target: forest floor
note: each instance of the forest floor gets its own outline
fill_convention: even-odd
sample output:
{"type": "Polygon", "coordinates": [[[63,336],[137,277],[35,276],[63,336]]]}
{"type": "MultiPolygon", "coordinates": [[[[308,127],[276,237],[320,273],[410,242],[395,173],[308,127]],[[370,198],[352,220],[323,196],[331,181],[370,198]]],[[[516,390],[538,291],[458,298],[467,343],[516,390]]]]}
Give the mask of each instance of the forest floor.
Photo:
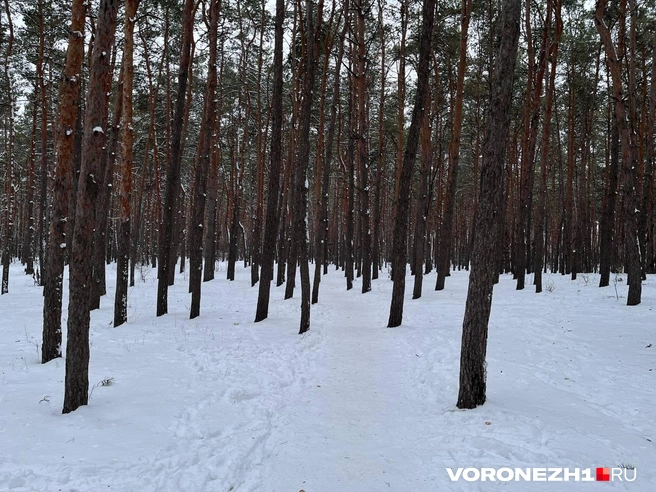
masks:
{"type": "Polygon", "coordinates": [[[580,275],[576,282],[556,274],[545,276],[546,291],[536,296],[531,284],[523,291],[516,291],[511,276],[502,276],[494,294],[488,346],[488,402],[475,410],[456,410],[461,330],[468,276],[466,271],[452,273],[443,292],[434,292],[435,273],[425,277],[423,298],[411,301],[412,277],[408,277],[403,326],[385,329],[392,287],[386,271],[373,284],[373,292],[360,294],[360,281],[347,293],[343,275],[332,268],[321,283],[320,303],[312,308],[312,330],[299,337],[300,289],[292,300],[284,301],[282,289],[273,288],[269,320],[253,324],[258,288],[251,288],[249,270],[238,268],[235,282],[225,281],[225,264],[221,264],[215,281],[204,283],[200,318],[188,320],[187,274],[180,275],[169,295],[169,315],[155,318],[156,271],[138,270],[136,286],[129,291],[129,323],[117,329],[111,327],[115,266],[108,267],[109,294],[91,320],[90,405],[62,416],[64,359],[40,365],[42,292],[17,264],[11,268],[10,294],[0,297],[0,490],[49,491],[162,491],[371,492],[386,491],[427,492],[455,490],[600,490],[655,491],[656,483],[656,276],[650,276],[643,286],[643,303],[627,308],[625,281],[599,290],[597,275],[580,275]],[[446,468],[475,467],[617,467],[621,465],[637,468],[635,482],[592,483],[452,482],[446,468]]]}

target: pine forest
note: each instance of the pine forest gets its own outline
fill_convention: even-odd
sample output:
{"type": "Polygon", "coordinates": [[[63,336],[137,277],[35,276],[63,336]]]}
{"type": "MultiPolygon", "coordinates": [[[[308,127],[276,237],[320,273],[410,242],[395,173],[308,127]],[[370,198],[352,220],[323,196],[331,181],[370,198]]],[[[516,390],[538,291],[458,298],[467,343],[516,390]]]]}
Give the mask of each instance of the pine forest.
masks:
{"type": "Polygon", "coordinates": [[[469,490],[492,490],[482,467],[497,467],[488,480],[505,481],[498,467],[580,467],[611,481],[635,479],[626,490],[656,490],[655,399],[656,351],[656,1],[643,0],[0,0],[0,243],[2,270],[0,309],[0,440],[8,439],[0,451],[0,483],[17,490],[298,491],[461,490],[457,481],[483,481],[469,490]]]}

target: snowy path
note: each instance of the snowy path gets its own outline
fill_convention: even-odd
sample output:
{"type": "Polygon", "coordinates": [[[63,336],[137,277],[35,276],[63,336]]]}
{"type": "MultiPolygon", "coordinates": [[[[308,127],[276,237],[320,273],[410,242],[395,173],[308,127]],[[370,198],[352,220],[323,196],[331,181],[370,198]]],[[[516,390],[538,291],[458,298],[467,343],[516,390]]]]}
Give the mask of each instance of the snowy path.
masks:
{"type": "Polygon", "coordinates": [[[475,490],[533,490],[524,483],[450,482],[445,467],[611,467],[625,464],[637,467],[638,481],[628,484],[547,484],[548,491],[610,488],[631,491],[656,491],[656,420],[654,386],[656,379],[656,278],[650,277],[643,287],[643,304],[628,309],[611,288],[597,289],[595,275],[575,281],[550,275],[555,289],[537,296],[530,287],[518,293],[511,278],[503,276],[495,291],[488,350],[488,402],[474,411],[456,410],[460,335],[467,281],[466,272],[454,272],[444,292],[433,292],[434,274],[426,278],[423,299],[406,301],[403,327],[386,330],[391,285],[384,274],[364,296],[358,283],[347,293],[342,273],[332,270],[322,283],[320,303],[312,307],[312,330],[298,337],[299,300],[282,301],[280,289],[272,291],[270,319],[255,325],[252,320],[258,290],[249,287],[247,270],[239,270],[236,282],[225,282],[222,269],[214,282],[204,284],[201,318],[189,322],[186,278],[180,277],[169,297],[170,315],[154,318],[154,274],[148,270],[130,293],[129,325],[111,329],[111,303],[107,297],[92,318],[90,380],[95,385],[90,405],[64,417],[60,414],[64,371],[62,360],[39,365],[37,347],[40,342],[40,290],[14,268],[10,295],[0,297],[0,490],[41,491],[180,491],[345,492],[475,490]],[[97,384],[112,377],[109,387],[97,384]]]}
{"type": "Polygon", "coordinates": [[[321,490],[321,484],[332,483],[335,490],[346,490],[358,483],[358,490],[380,490],[414,483],[416,478],[411,470],[418,467],[417,444],[416,420],[410,411],[408,365],[408,347],[402,342],[403,330],[384,330],[388,314],[381,310],[374,313],[361,307],[362,298],[355,292],[348,298],[333,294],[324,295],[320,300],[330,308],[315,309],[314,320],[330,339],[320,360],[320,367],[315,373],[302,400],[286,409],[293,422],[281,436],[281,443],[267,465],[271,491],[289,490],[290,482],[308,490],[321,490]],[[295,468],[294,463],[300,455],[307,457],[307,465],[295,468]]]}

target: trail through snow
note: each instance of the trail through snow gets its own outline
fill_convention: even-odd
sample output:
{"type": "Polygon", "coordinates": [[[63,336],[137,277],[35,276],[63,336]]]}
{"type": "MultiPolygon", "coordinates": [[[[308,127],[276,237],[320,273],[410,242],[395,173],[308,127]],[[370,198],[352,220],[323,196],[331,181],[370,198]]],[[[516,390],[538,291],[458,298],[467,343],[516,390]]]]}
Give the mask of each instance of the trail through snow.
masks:
{"type": "Polygon", "coordinates": [[[656,420],[654,386],[656,378],[656,278],[650,276],[643,288],[643,304],[629,309],[612,287],[598,290],[596,275],[582,276],[577,282],[557,275],[549,276],[553,291],[535,295],[531,286],[517,293],[511,278],[504,275],[495,290],[488,349],[488,402],[470,412],[456,409],[461,329],[468,273],[453,272],[444,291],[433,292],[434,274],[427,276],[422,299],[406,301],[403,326],[386,330],[391,284],[384,273],[367,295],[359,294],[359,282],[347,293],[342,273],[332,270],[322,281],[319,304],[312,306],[312,330],[298,337],[299,300],[282,301],[280,290],[273,290],[269,320],[252,323],[258,290],[249,287],[247,270],[239,271],[236,282],[224,281],[225,265],[221,265],[214,282],[204,283],[201,317],[188,321],[187,278],[179,275],[169,297],[170,315],[155,318],[155,272],[145,268],[129,296],[129,323],[117,329],[111,328],[114,268],[108,268],[109,297],[102,298],[102,308],[92,314],[90,378],[92,389],[90,405],[65,416],[61,415],[64,360],[39,365],[42,292],[14,266],[8,295],[0,297],[0,490],[51,491],[264,491],[279,492],[497,490],[531,490],[539,484],[450,481],[446,467],[615,467],[621,464],[637,467],[635,483],[539,483],[544,490],[656,490],[656,420]]]}

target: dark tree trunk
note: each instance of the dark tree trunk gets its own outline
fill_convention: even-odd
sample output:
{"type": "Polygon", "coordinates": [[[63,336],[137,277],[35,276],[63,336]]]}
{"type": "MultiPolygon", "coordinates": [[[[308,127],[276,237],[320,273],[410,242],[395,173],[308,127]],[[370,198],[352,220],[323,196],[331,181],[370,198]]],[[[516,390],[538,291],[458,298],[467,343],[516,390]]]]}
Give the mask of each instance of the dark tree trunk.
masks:
{"type": "MultiPolygon", "coordinates": [[[[355,141],[353,137],[356,131],[355,122],[354,85],[353,77],[349,77],[348,128],[348,140],[346,146],[347,193],[346,228],[346,235],[344,243],[344,252],[345,260],[344,265],[347,291],[352,289],[354,277],[354,247],[355,225],[354,215],[355,203],[355,141]]],[[[348,70],[352,73],[352,65],[351,63],[348,70]]]]}
{"type": "Polygon", "coordinates": [[[76,223],[72,243],[72,255],[70,265],[70,289],[68,310],[65,389],[63,413],[68,413],[88,403],[89,324],[90,320],[89,301],[89,287],[91,280],[93,233],[95,222],[96,200],[99,192],[96,176],[100,175],[100,168],[106,142],[107,117],[108,105],[107,88],[112,76],[109,56],[113,48],[118,7],[118,0],[101,0],[98,11],[96,36],[93,47],[89,81],[87,111],[85,119],[81,169],[78,187],[78,198],[76,208],[76,223]]]}
{"type": "Polygon", "coordinates": [[[646,219],[645,230],[646,228],[646,273],[656,273],[656,222],[654,202],[655,197],[654,192],[655,185],[654,178],[654,169],[656,166],[656,136],[655,132],[656,122],[656,21],[655,19],[653,33],[652,64],[651,71],[648,120],[647,121],[645,138],[646,143],[645,167],[643,193],[643,212],[646,219]]]}
{"type": "MultiPolygon", "coordinates": [[[[423,279],[423,266],[426,244],[426,230],[428,211],[430,204],[428,184],[431,172],[432,164],[431,134],[429,121],[430,119],[430,114],[427,110],[424,115],[420,138],[421,140],[421,163],[420,172],[419,195],[415,220],[415,225],[414,254],[413,259],[415,276],[414,274],[413,300],[421,297],[422,293],[423,279]]],[[[426,101],[426,106],[430,105],[430,101],[426,101]]]]}
{"type": "Polygon", "coordinates": [[[106,294],[106,268],[109,239],[109,218],[112,212],[112,194],[116,156],[118,149],[118,134],[120,130],[120,124],[123,112],[123,69],[121,69],[116,97],[116,105],[108,138],[108,148],[103,155],[100,167],[100,177],[96,179],[99,189],[96,210],[96,226],[94,232],[92,271],[92,282],[90,292],[90,310],[100,309],[100,298],[106,294]]]}
{"type": "MultiPolygon", "coordinates": [[[[26,275],[34,275],[35,272],[34,267],[34,204],[35,179],[36,140],[37,124],[38,121],[37,116],[38,86],[35,86],[33,115],[32,116],[32,127],[30,143],[30,155],[28,163],[26,196],[25,197],[27,210],[26,217],[26,231],[23,249],[23,261],[26,265],[25,270],[26,275]]],[[[39,18],[39,30],[43,30],[42,2],[40,2],[39,7],[41,14],[39,18]]]]}
{"type": "Polygon", "coordinates": [[[185,98],[188,80],[193,32],[193,14],[194,0],[185,0],[182,16],[182,36],[180,62],[178,77],[178,88],[170,147],[170,159],[168,163],[164,210],[162,216],[162,223],[160,227],[158,273],[157,312],[158,317],[168,312],[168,294],[169,278],[172,272],[171,257],[177,257],[177,252],[173,243],[174,235],[175,215],[178,208],[178,195],[180,187],[180,176],[183,124],[185,109],[185,98]]]}
{"type": "Polygon", "coordinates": [[[283,90],[283,26],[285,14],[285,0],[276,0],[276,11],[274,28],[275,32],[273,68],[273,89],[271,107],[271,117],[270,172],[269,176],[265,230],[261,261],[262,262],[255,322],[261,321],[267,318],[271,283],[273,277],[276,241],[278,234],[278,223],[279,219],[278,206],[280,179],[282,164],[282,124],[283,110],[282,106],[283,90]]]}
{"type": "Polygon", "coordinates": [[[602,212],[600,228],[600,262],[599,266],[600,276],[600,280],[599,287],[609,286],[611,269],[614,262],[615,240],[615,211],[616,207],[619,164],[619,130],[616,117],[613,108],[611,108],[612,113],[610,127],[610,146],[608,163],[606,171],[606,182],[602,205],[602,212]]]}
{"type": "Polygon", "coordinates": [[[458,69],[456,87],[456,95],[451,138],[449,145],[449,166],[447,194],[444,210],[444,218],[440,233],[440,243],[438,252],[436,290],[444,290],[445,278],[449,275],[453,242],[453,225],[457,179],[459,166],[459,158],[462,128],[462,114],[464,94],[464,85],[467,56],[467,39],[472,7],[472,0],[463,0],[460,19],[461,25],[459,55],[458,69]]]}
{"type": "Polygon", "coordinates": [[[365,20],[365,12],[368,7],[364,6],[361,0],[357,0],[355,25],[357,48],[357,54],[355,66],[356,71],[357,129],[356,135],[357,139],[357,159],[359,167],[360,219],[360,256],[362,264],[362,293],[370,292],[371,288],[371,236],[370,215],[369,172],[369,139],[368,124],[366,43],[365,20]]]}
{"type": "Polygon", "coordinates": [[[627,265],[629,290],[626,304],[630,306],[639,304],[641,300],[642,279],[640,253],[638,243],[638,211],[636,207],[635,185],[637,164],[635,137],[629,123],[623,98],[624,94],[622,75],[622,60],[626,53],[624,42],[626,27],[626,5],[625,1],[620,2],[618,45],[616,49],[609,29],[604,22],[604,17],[607,0],[599,0],[596,5],[595,24],[605,50],[607,64],[611,75],[613,92],[615,117],[617,118],[622,158],[621,176],[622,196],[624,207],[624,234],[625,264],[627,265]]]}
{"type": "Polygon", "coordinates": [[[74,131],[78,117],[80,75],[84,53],[85,0],[73,0],[72,8],[71,32],[67,49],[66,62],[60,88],[60,102],[57,137],[57,163],[53,181],[53,207],[46,252],[48,273],[44,293],[42,363],[46,363],[53,359],[61,356],[61,344],[62,338],[61,323],[64,261],[66,248],[71,245],[71,238],[66,237],[69,198],[72,177],[74,146],[74,131]]]}
{"type": "MultiPolygon", "coordinates": [[[[332,94],[327,141],[325,145],[325,157],[322,161],[321,176],[317,175],[317,182],[321,183],[317,188],[319,196],[317,200],[318,209],[315,248],[315,271],[313,279],[312,297],[311,304],[317,303],[321,279],[321,272],[328,262],[327,254],[328,232],[328,202],[330,182],[330,172],[332,163],[333,149],[337,118],[337,108],[339,101],[340,79],[341,66],[344,50],[344,41],[349,24],[345,21],[339,37],[339,45],[332,94]]],[[[322,79],[323,88],[325,92],[328,77],[329,55],[334,39],[334,34],[325,52],[324,73],[322,79]]],[[[348,12],[348,0],[343,5],[343,12],[348,12]]],[[[317,162],[320,158],[318,150],[317,152],[317,162]]]]}
{"type": "Polygon", "coordinates": [[[120,222],[118,234],[117,271],[114,311],[114,328],[124,324],[127,320],[128,274],[130,251],[132,181],[133,139],[133,109],[132,100],[134,68],[133,64],[134,52],[134,23],[138,6],[140,0],[125,0],[124,42],[122,67],[123,85],[122,111],[123,115],[121,123],[122,141],[122,152],[120,188],[119,192],[120,210],[120,222]]]}
{"type": "MultiPolygon", "coordinates": [[[[47,196],[49,168],[48,151],[48,102],[47,83],[45,75],[45,31],[42,20],[40,20],[39,52],[39,59],[37,63],[37,76],[40,90],[41,128],[40,151],[41,182],[40,187],[39,254],[39,267],[41,271],[41,284],[45,287],[44,291],[48,290],[46,284],[47,275],[51,272],[47,259],[48,251],[43,249],[50,240],[46,235],[50,227],[48,219],[53,220],[48,216],[47,207],[48,202],[47,196]]],[[[43,19],[43,1],[39,1],[39,7],[41,14],[39,18],[43,19]]],[[[80,57],[83,57],[84,47],[84,40],[81,40],[82,45],[80,57]]],[[[73,73],[67,72],[72,76],[82,73],[78,71],[73,73]]],[[[64,211],[60,218],[64,218],[68,215],[64,211]]],[[[75,1],[72,8],[75,13],[75,1]]],[[[53,205],[57,202],[53,198],[53,205]]],[[[83,28],[78,32],[84,32],[83,28]]],[[[71,131],[75,125],[71,125],[71,131]]],[[[63,235],[67,234],[64,229],[63,235]]],[[[59,267],[55,267],[55,272],[59,267]]],[[[78,79],[77,84],[81,83],[78,79]]]]}
{"type": "Polygon", "coordinates": [[[190,232],[190,274],[189,279],[192,296],[190,315],[190,320],[200,315],[201,286],[203,243],[203,228],[205,209],[208,170],[210,165],[216,118],[215,103],[217,83],[217,30],[220,10],[221,0],[212,0],[209,7],[209,52],[208,71],[204,101],[204,105],[200,136],[198,146],[198,161],[194,181],[194,190],[192,214],[190,232]]]}
{"type": "Polygon", "coordinates": [[[229,237],[228,265],[227,270],[227,279],[234,282],[235,276],[235,268],[238,257],[238,242],[240,229],[239,226],[239,210],[240,200],[239,185],[235,186],[232,214],[229,237]]]}
{"type": "Polygon", "coordinates": [[[8,294],[9,272],[12,240],[14,224],[13,215],[14,200],[15,190],[13,184],[14,136],[14,108],[12,78],[10,74],[10,60],[12,55],[14,39],[14,31],[12,18],[8,0],[5,0],[5,13],[7,17],[9,30],[5,53],[4,72],[6,83],[5,87],[8,107],[8,127],[5,131],[6,139],[6,148],[4,186],[4,241],[2,253],[2,279],[1,284],[0,295],[8,294]]]}
{"type": "MultiPolygon", "coordinates": [[[[537,72],[533,73],[533,69],[529,70],[531,79],[526,92],[526,116],[522,149],[520,197],[517,231],[515,239],[516,255],[515,274],[517,278],[517,290],[522,290],[525,285],[525,275],[532,265],[531,260],[530,236],[535,176],[535,156],[538,130],[540,121],[540,115],[544,77],[548,60],[547,54],[549,37],[548,32],[551,27],[551,4],[549,1],[546,6],[547,12],[538,59],[537,72]]],[[[530,13],[528,7],[531,3],[527,1],[527,20],[526,24],[527,32],[530,33],[530,13]]],[[[533,64],[533,49],[529,48],[529,63],[533,64]]]]}
{"type": "MultiPolygon", "coordinates": [[[[555,32],[549,50],[549,57],[551,61],[551,70],[549,74],[548,85],[546,91],[546,103],[541,146],[540,162],[541,170],[536,218],[534,265],[534,282],[537,294],[542,291],[542,271],[544,260],[546,234],[547,192],[547,179],[549,171],[549,155],[551,132],[551,120],[555,89],[557,60],[559,43],[563,28],[561,16],[561,0],[554,0],[555,20],[555,32]]],[[[548,1],[547,8],[551,9],[552,2],[548,1]]],[[[551,17],[550,9],[546,19],[551,17]]],[[[545,25],[549,26],[549,20],[545,25]]]]}
{"type": "Polygon", "coordinates": [[[219,150],[217,149],[212,153],[208,187],[208,199],[207,225],[204,232],[204,245],[203,250],[205,263],[204,266],[203,281],[206,282],[214,279],[216,259],[216,240],[217,209],[218,181],[218,174],[219,150]]]}
{"type": "Polygon", "coordinates": [[[262,232],[264,188],[265,160],[266,158],[264,149],[267,129],[263,128],[264,123],[262,113],[262,89],[263,53],[263,43],[265,26],[266,0],[261,0],[261,12],[258,57],[257,94],[256,116],[257,126],[257,140],[256,144],[257,148],[257,152],[256,157],[257,161],[256,178],[256,203],[254,208],[255,212],[253,219],[252,260],[251,273],[251,286],[254,286],[259,280],[259,270],[261,265],[262,245],[262,232]]]}
{"type": "Polygon", "coordinates": [[[313,91],[315,81],[321,30],[315,27],[321,25],[323,17],[323,0],[319,0],[315,19],[312,0],[307,0],[306,4],[305,29],[305,70],[303,74],[302,86],[303,96],[300,112],[298,155],[294,177],[295,185],[295,200],[293,213],[294,223],[294,241],[300,267],[301,293],[301,316],[299,334],[305,333],[310,327],[310,285],[308,255],[307,220],[308,192],[307,175],[310,153],[310,131],[312,115],[313,91]]]}
{"type": "Polygon", "coordinates": [[[429,76],[431,68],[431,46],[436,0],[424,0],[423,4],[417,75],[417,88],[408,136],[398,186],[398,195],[393,240],[392,263],[392,272],[393,288],[388,327],[397,327],[402,323],[407,255],[407,237],[409,217],[408,216],[410,200],[410,188],[419,142],[421,126],[424,115],[429,85],[429,76]]]}
{"type": "Polygon", "coordinates": [[[381,201],[383,178],[383,168],[385,160],[384,150],[385,146],[384,128],[385,116],[386,65],[385,34],[383,19],[383,4],[381,0],[378,0],[378,14],[379,32],[381,52],[380,57],[380,67],[381,73],[379,103],[378,126],[377,158],[376,181],[374,203],[372,260],[373,264],[372,279],[378,279],[380,268],[381,270],[381,254],[380,250],[381,236],[381,201]]]}
{"type": "Polygon", "coordinates": [[[481,171],[481,184],[479,201],[475,221],[475,233],[469,284],[463,327],[460,366],[460,384],[457,408],[474,408],[486,401],[486,377],[485,364],[488,326],[495,275],[498,265],[497,243],[500,232],[500,218],[502,214],[503,198],[504,165],[509,126],[515,65],[518,46],[521,0],[505,0],[499,23],[497,56],[491,82],[491,96],[489,113],[487,119],[481,171]]]}

